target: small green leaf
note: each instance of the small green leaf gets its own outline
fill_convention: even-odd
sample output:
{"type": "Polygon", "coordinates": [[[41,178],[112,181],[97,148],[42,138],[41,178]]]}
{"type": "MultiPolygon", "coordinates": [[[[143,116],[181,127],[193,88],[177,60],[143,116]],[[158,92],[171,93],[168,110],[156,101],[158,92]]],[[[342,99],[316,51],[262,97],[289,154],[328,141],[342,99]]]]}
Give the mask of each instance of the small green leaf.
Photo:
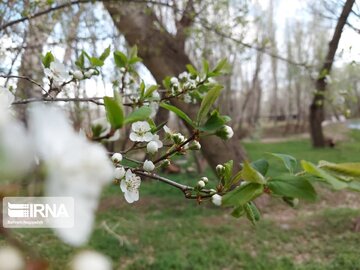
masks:
{"type": "Polygon", "coordinates": [[[110,46],[106,48],[99,58],[100,60],[104,62],[109,55],[110,53],[110,46]]]}
{"type": "Polygon", "coordinates": [[[268,170],[269,166],[269,164],[267,160],[263,159],[258,159],[260,160],[257,160],[253,162],[251,162],[251,166],[260,173],[264,176],[265,176],[268,170]]]}
{"type": "Polygon", "coordinates": [[[107,118],[113,129],[117,129],[122,127],[124,122],[124,114],[122,106],[122,104],[118,102],[115,98],[109,97],[105,96],[107,97],[104,97],[104,103],[107,116],[107,118]]]}
{"type": "Polygon", "coordinates": [[[125,119],[124,123],[127,124],[139,121],[141,121],[145,120],[150,117],[152,111],[150,107],[146,106],[144,106],[137,109],[135,110],[128,115],[125,119]]]}
{"type": "Polygon", "coordinates": [[[244,204],[244,209],[246,213],[247,217],[255,227],[256,223],[256,222],[260,220],[260,213],[256,206],[253,202],[249,201],[245,206],[244,204]]]}
{"type": "Polygon", "coordinates": [[[92,57],[89,59],[92,66],[103,66],[104,64],[104,63],[101,59],[94,57],[92,57]]]}
{"type": "Polygon", "coordinates": [[[305,171],[310,174],[318,177],[324,180],[330,184],[335,190],[339,190],[343,189],[347,187],[347,183],[344,182],[340,180],[323,170],[317,167],[313,164],[309,162],[302,160],[301,163],[302,166],[305,171]]]}
{"type": "Polygon", "coordinates": [[[127,63],[128,63],[128,59],[127,59],[126,55],[119,51],[115,51],[113,54],[115,63],[118,68],[126,67],[127,63]]]}
{"type": "Polygon", "coordinates": [[[243,206],[237,206],[239,207],[235,207],[232,212],[231,215],[236,218],[239,218],[245,214],[245,211],[243,206]]]}
{"type": "Polygon", "coordinates": [[[144,97],[145,99],[152,96],[153,93],[158,89],[158,85],[152,85],[148,87],[145,92],[144,97]]]}
{"type": "Polygon", "coordinates": [[[203,71],[206,75],[209,71],[209,64],[207,60],[205,59],[203,59],[203,71]]]}
{"type": "Polygon", "coordinates": [[[287,170],[292,174],[293,174],[295,169],[296,169],[297,163],[297,159],[289,155],[277,153],[268,153],[271,155],[281,160],[284,164],[287,170]]]}
{"type": "Polygon", "coordinates": [[[187,64],[186,67],[189,73],[192,75],[196,76],[198,73],[196,69],[190,64],[187,64]]]}
{"type": "Polygon", "coordinates": [[[142,80],[139,87],[140,93],[140,97],[143,98],[144,98],[145,90],[145,84],[143,80],[142,80]]]}
{"type": "Polygon", "coordinates": [[[223,196],[222,201],[222,205],[227,206],[241,206],[254,199],[263,193],[263,185],[256,183],[249,183],[242,185],[227,193],[223,196]]]}
{"type": "Polygon", "coordinates": [[[47,52],[44,57],[43,55],[42,58],[42,62],[45,68],[49,68],[52,61],[53,62],[55,60],[54,57],[51,52],[47,52]]]}
{"type": "Polygon", "coordinates": [[[360,176],[360,163],[342,163],[338,164],[332,163],[325,161],[320,161],[319,164],[319,166],[328,170],[336,172],[342,174],[342,175],[353,176],[357,177],[360,176]]]}
{"type": "Polygon", "coordinates": [[[303,177],[291,175],[283,176],[276,177],[268,181],[268,186],[270,190],[271,190],[273,194],[288,197],[298,198],[313,201],[316,199],[316,192],[314,188],[310,182],[303,177]]]}
{"type": "Polygon", "coordinates": [[[84,67],[85,63],[85,57],[83,51],[75,62],[75,65],[79,67],[80,69],[84,69],[85,65],[84,67]]]}
{"type": "Polygon", "coordinates": [[[160,107],[161,107],[168,110],[173,112],[191,126],[194,127],[194,124],[190,117],[188,116],[182,111],[176,107],[166,103],[161,102],[163,103],[160,103],[160,107]]]}
{"type": "Polygon", "coordinates": [[[223,87],[220,85],[215,85],[214,87],[209,90],[203,99],[201,103],[199,111],[197,117],[197,122],[201,123],[200,122],[207,114],[210,110],[212,106],[215,102],[219,96],[223,87]]]}
{"type": "Polygon", "coordinates": [[[203,131],[209,131],[207,132],[215,131],[222,127],[224,125],[231,120],[231,118],[227,116],[221,116],[217,110],[214,110],[211,114],[211,115],[204,125],[202,127],[198,128],[203,131]]]}
{"type": "Polygon", "coordinates": [[[252,167],[246,160],[243,165],[243,167],[241,171],[241,177],[244,181],[262,184],[265,184],[266,182],[266,181],[263,175],[252,167]]]}
{"type": "Polygon", "coordinates": [[[230,187],[232,183],[231,181],[233,169],[233,160],[227,161],[229,162],[224,163],[225,172],[224,173],[223,179],[224,183],[223,182],[225,189],[231,188],[230,187]]]}
{"type": "Polygon", "coordinates": [[[216,67],[211,71],[217,75],[218,74],[219,74],[222,69],[226,66],[227,62],[228,61],[224,58],[225,59],[220,60],[216,67]]]}

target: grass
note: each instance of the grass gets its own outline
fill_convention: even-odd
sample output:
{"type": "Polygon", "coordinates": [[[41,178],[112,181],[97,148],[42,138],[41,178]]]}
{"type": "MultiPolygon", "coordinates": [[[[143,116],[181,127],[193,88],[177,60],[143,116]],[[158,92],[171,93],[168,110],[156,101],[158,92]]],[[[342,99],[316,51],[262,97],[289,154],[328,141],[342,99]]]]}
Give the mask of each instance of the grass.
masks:
{"type": "MultiPolygon", "coordinates": [[[[343,192],[336,193],[326,190],[320,190],[322,200],[315,204],[302,204],[298,210],[291,209],[276,200],[270,200],[262,210],[263,217],[259,225],[255,228],[244,219],[235,219],[230,216],[227,210],[216,207],[206,203],[199,206],[193,201],[184,200],[181,193],[170,187],[154,182],[143,181],[141,192],[141,198],[138,203],[130,205],[125,202],[117,185],[108,187],[104,192],[101,204],[98,211],[96,227],[87,247],[102,252],[111,258],[116,269],[154,269],[158,270],[167,269],[296,269],[302,270],[317,269],[360,269],[359,248],[360,234],[352,231],[353,220],[360,215],[360,199],[358,194],[343,192]]],[[[246,147],[252,159],[260,158],[267,152],[289,153],[300,159],[305,159],[315,162],[322,159],[335,162],[360,161],[360,135],[356,133],[351,141],[339,144],[335,149],[314,150],[306,140],[268,144],[248,143],[246,147]]],[[[68,260],[74,255],[75,250],[59,241],[50,230],[44,229],[16,230],[15,235],[51,262],[52,269],[64,269],[68,260]]],[[[196,181],[200,177],[194,173],[171,176],[178,180],[188,183],[196,181]]],[[[272,158],[273,173],[280,169],[282,163],[272,158]]],[[[213,173],[206,172],[211,177],[213,173]]]]}

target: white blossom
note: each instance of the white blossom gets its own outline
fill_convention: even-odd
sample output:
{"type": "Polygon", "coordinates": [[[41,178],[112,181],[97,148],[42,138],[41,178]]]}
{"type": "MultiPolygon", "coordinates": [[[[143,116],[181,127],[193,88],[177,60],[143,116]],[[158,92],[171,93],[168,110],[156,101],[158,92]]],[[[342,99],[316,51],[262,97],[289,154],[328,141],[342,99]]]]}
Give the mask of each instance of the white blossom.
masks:
{"type": "Polygon", "coordinates": [[[120,166],[120,167],[115,168],[114,177],[119,180],[120,180],[124,177],[126,172],[125,171],[124,167],[120,166]]]}
{"type": "Polygon", "coordinates": [[[201,179],[199,179],[206,183],[208,183],[208,181],[209,181],[207,177],[201,177],[201,179]]]}
{"type": "Polygon", "coordinates": [[[151,128],[148,122],[144,121],[139,121],[132,124],[132,131],[130,134],[130,140],[137,142],[148,142],[152,140],[153,138],[153,134],[150,132],[151,128]]]}
{"type": "Polygon", "coordinates": [[[153,154],[157,152],[159,148],[158,144],[156,144],[158,143],[154,141],[150,141],[147,145],[147,152],[151,154],[153,154]]]}
{"type": "Polygon", "coordinates": [[[111,260],[107,257],[97,252],[93,251],[82,251],[74,257],[71,263],[71,270],[110,270],[112,269],[112,265],[111,260]]]}
{"type": "Polygon", "coordinates": [[[166,134],[171,136],[173,133],[173,131],[166,125],[165,124],[163,128],[164,130],[164,131],[166,134]]]}
{"type": "Polygon", "coordinates": [[[90,78],[96,71],[94,69],[90,69],[84,73],[84,75],[86,78],[90,78]]]}
{"type": "Polygon", "coordinates": [[[205,185],[206,185],[204,181],[201,180],[197,182],[197,186],[199,186],[201,188],[205,187],[205,185]]]}
{"type": "Polygon", "coordinates": [[[83,71],[77,70],[73,72],[73,77],[76,79],[80,80],[84,78],[84,76],[82,72],[83,71]]]}
{"type": "MultiPolygon", "coordinates": [[[[100,127],[101,131],[100,132],[99,137],[102,137],[110,133],[111,129],[111,126],[109,122],[106,117],[102,117],[97,119],[96,119],[92,122],[92,126],[93,128],[100,127]]],[[[115,141],[119,140],[120,136],[120,129],[119,129],[115,131],[113,135],[108,138],[104,139],[104,141],[115,141]]]]}
{"type": "Polygon", "coordinates": [[[218,175],[218,176],[222,176],[223,175],[225,171],[225,167],[223,165],[219,164],[216,166],[216,171],[218,175]]]}
{"type": "Polygon", "coordinates": [[[144,163],[143,167],[145,171],[151,172],[152,171],[155,169],[155,166],[152,161],[146,160],[144,163]]]}
{"type": "Polygon", "coordinates": [[[141,178],[135,174],[129,169],[128,168],[125,175],[125,179],[121,180],[120,185],[121,190],[124,194],[125,198],[128,203],[132,203],[139,200],[139,193],[138,189],[139,189],[141,182],[141,178]]]}
{"type": "Polygon", "coordinates": [[[185,71],[179,74],[179,78],[180,80],[187,79],[191,76],[190,75],[188,72],[185,71]]]}
{"type": "Polygon", "coordinates": [[[16,249],[12,247],[6,246],[0,248],[0,269],[3,270],[21,270],[25,269],[25,262],[23,257],[21,253],[16,249]]]}
{"type": "Polygon", "coordinates": [[[172,140],[173,138],[174,143],[179,144],[180,144],[185,141],[185,137],[180,133],[176,133],[172,135],[172,140]]]}
{"type": "Polygon", "coordinates": [[[114,163],[120,163],[122,161],[123,157],[121,153],[114,153],[111,158],[114,163]]]}
{"type": "Polygon", "coordinates": [[[232,137],[233,137],[234,133],[232,128],[229,126],[225,125],[224,128],[224,129],[226,133],[226,138],[229,139],[232,137]]]}
{"type": "Polygon", "coordinates": [[[226,125],[225,125],[216,131],[216,135],[225,140],[230,139],[234,134],[234,133],[231,127],[226,125]]]}
{"type": "Polygon", "coordinates": [[[178,85],[179,83],[178,79],[176,77],[172,77],[170,80],[171,84],[174,85],[178,85]]]}
{"type": "Polygon", "coordinates": [[[71,76],[70,78],[69,74],[66,69],[65,65],[57,60],[56,60],[52,62],[51,62],[49,68],[45,68],[44,71],[45,75],[53,80],[56,85],[60,85],[60,84],[70,80],[71,76]]]}
{"type": "Polygon", "coordinates": [[[6,88],[2,88],[0,94],[0,154],[1,158],[0,167],[0,180],[18,179],[25,175],[31,168],[34,163],[34,153],[31,141],[22,122],[13,117],[9,107],[13,99],[10,95],[12,95],[6,88]]]}
{"type": "Polygon", "coordinates": [[[218,194],[214,194],[211,198],[212,203],[218,206],[220,206],[222,203],[222,196],[218,194]]]}
{"type": "Polygon", "coordinates": [[[50,197],[53,196],[60,196],[73,197],[75,204],[75,222],[74,227],[65,229],[61,228],[54,229],[61,239],[70,244],[77,246],[84,244],[90,235],[98,202],[103,186],[111,182],[113,178],[114,170],[113,166],[107,156],[106,150],[99,144],[92,143],[86,140],[86,138],[75,133],[63,112],[56,107],[41,105],[37,105],[32,107],[29,111],[29,126],[39,158],[43,160],[47,173],[45,187],[45,195],[50,197]]]}

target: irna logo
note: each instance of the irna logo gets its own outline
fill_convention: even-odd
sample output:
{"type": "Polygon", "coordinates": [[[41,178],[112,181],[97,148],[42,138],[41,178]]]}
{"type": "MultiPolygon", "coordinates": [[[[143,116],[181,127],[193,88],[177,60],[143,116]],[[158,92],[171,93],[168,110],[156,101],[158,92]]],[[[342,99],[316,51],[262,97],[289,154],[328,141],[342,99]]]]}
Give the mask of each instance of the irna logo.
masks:
{"type": "Polygon", "coordinates": [[[12,218],[34,218],[41,217],[46,218],[50,217],[55,218],[66,218],[70,216],[64,204],[50,204],[46,203],[42,204],[30,204],[12,203],[8,202],[8,216],[12,218]]]}

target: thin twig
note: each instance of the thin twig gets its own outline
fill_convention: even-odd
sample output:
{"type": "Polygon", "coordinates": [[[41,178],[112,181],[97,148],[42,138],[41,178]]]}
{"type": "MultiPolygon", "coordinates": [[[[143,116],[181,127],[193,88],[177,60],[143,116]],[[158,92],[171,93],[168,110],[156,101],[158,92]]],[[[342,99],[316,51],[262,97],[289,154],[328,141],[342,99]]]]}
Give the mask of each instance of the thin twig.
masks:
{"type": "Polygon", "coordinates": [[[103,99],[103,97],[93,97],[91,98],[33,98],[21,100],[14,101],[12,104],[13,105],[26,104],[36,102],[91,102],[97,105],[104,105],[104,103],[97,101],[103,99]]]}

